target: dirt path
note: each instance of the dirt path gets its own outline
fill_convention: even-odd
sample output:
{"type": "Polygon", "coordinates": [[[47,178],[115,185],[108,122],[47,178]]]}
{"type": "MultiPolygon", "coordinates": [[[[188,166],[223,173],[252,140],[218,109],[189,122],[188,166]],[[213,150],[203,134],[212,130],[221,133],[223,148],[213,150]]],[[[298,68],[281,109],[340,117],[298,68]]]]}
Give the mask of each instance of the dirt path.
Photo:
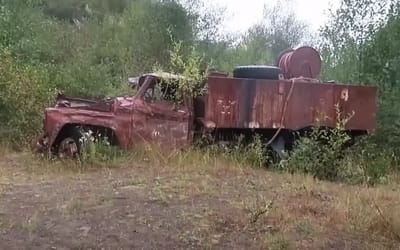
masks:
{"type": "Polygon", "coordinates": [[[346,190],[342,186],[325,183],[317,183],[309,178],[292,177],[265,171],[223,166],[207,169],[163,167],[155,167],[147,164],[123,167],[111,170],[104,169],[79,173],[68,171],[47,171],[39,173],[35,171],[27,170],[24,166],[29,160],[19,160],[19,155],[4,158],[0,164],[0,249],[7,249],[364,249],[369,246],[394,247],[399,246],[387,240],[373,243],[365,240],[359,232],[350,233],[345,230],[346,220],[343,207],[338,206],[345,197],[346,190]]]}

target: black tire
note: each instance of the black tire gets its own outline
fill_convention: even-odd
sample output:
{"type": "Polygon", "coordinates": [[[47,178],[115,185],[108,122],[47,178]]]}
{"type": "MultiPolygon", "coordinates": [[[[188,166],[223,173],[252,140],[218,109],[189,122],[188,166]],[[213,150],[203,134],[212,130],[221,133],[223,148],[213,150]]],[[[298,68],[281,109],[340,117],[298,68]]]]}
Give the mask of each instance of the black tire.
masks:
{"type": "Polygon", "coordinates": [[[64,137],[60,138],[56,147],[56,152],[55,152],[59,158],[68,158],[72,159],[79,158],[82,148],[81,137],[82,139],[82,134],[78,128],[74,126],[74,128],[67,129],[69,130],[62,136],[64,137]],[[64,144],[65,143],[72,145],[70,146],[76,147],[76,152],[73,152],[73,155],[68,155],[63,152],[65,149],[63,148],[64,144]],[[60,156],[64,155],[64,157],[60,156]],[[71,144],[73,143],[74,145],[71,144]]]}
{"type": "Polygon", "coordinates": [[[236,78],[243,78],[258,79],[275,80],[279,80],[281,74],[281,70],[279,67],[271,66],[253,65],[255,66],[240,66],[235,68],[233,72],[233,76],[236,78]]]}

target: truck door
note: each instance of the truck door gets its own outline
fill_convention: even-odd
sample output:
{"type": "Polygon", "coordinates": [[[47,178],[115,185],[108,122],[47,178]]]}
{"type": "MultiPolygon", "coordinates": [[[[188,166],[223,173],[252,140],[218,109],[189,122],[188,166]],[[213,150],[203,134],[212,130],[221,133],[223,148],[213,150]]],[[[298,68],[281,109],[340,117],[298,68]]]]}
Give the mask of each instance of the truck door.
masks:
{"type": "Polygon", "coordinates": [[[155,144],[163,148],[183,148],[191,144],[192,138],[192,131],[193,117],[192,104],[185,98],[178,97],[174,91],[171,91],[173,87],[172,85],[160,82],[157,78],[153,77],[153,81],[147,81],[143,85],[144,89],[140,91],[139,95],[141,95],[139,98],[143,105],[142,112],[145,118],[145,136],[148,142],[155,144]]]}

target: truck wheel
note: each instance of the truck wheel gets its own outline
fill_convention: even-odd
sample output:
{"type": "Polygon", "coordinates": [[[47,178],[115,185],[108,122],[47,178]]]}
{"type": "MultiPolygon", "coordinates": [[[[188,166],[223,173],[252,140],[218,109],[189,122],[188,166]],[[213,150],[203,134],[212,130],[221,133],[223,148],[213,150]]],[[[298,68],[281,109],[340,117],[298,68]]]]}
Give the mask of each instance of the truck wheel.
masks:
{"type": "Polygon", "coordinates": [[[80,132],[77,128],[73,128],[68,131],[68,132],[60,142],[58,146],[57,147],[57,156],[62,159],[78,159],[81,151],[81,144],[80,139],[82,138],[82,134],[80,132]]]}
{"type": "Polygon", "coordinates": [[[275,80],[279,80],[281,73],[281,69],[277,67],[273,66],[267,66],[255,65],[253,66],[240,66],[235,68],[233,72],[233,76],[236,78],[243,78],[258,79],[275,80]]]}

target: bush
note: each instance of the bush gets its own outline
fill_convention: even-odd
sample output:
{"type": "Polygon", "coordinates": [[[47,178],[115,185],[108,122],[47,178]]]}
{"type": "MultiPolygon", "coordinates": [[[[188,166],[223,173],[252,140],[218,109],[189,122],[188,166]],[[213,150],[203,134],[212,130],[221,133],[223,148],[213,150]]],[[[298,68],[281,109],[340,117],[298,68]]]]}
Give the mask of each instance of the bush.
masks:
{"type": "Polygon", "coordinates": [[[337,120],[336,128],[331,129],[317,127],[313,128],[307,137],[301,137],[295,144],[294,150],[291,153],[287,161],[283,163],[283,168],[291,172],[300,172],[310,174],[319,179],[333,181],[343,181],[348,183],[357,184],[363,183],[369,185],[374,185],[382,182],[386,178],[390,171],[392,158],[388,151],[383,150],[369,137],[363,138],[353,145],[357,138],[351,137],[346,130],[346,124],[353,116],[343,117],[338,106],[336,106],[337,120]]]}
{"type": "Polygon", "coordinates": [[[352,184],[358,184],[363,183],[372,186],[377,184],[381,184],[387,181],[387,177],[390,173],[392,169],[391,162],[392,164],[392,157],[388,150],[383,149],[376,144],[369,138],[364,138],[346,152],[346,156],[343,160],[339,168],[339,179],[340,179],[352,184]]]}
{"type": "Polygon", "coordinates": [[[289,158],[283,164],[283,168],[291,172],[300,172],[313,175],[315,177],[320,179],[333,181],[337,180],[339,175],[338,171],[344,155],[344,147],[351,139],[344,130],[339,128],[333,129],[328,129],[316,127],[306,136],[299,139],[295,144],[294,150],[290,154],[289,158]]]}
{"type": "Polygon", "coordinates": [[[52,94],[52,89],[46,88],[46,72],[41,71],[29,66],[21,66],[16,63],[8,50],[0,50],[0,130],[1,140],[9,141],[15,146],[27,146],[39,133],[42,127],[42,119],[44,108],[49,105],[52,94]]]}
{"type": "Polygon", "coordinates": [[[348,146],[352,139],[347,135],[345,130],[339,128],[331,129],[314,128],[308,137],[302,137],[297,141],[294,149],[287,160],[282,165],[284,169],[292,172],[298,172],[310,174],[319,179],[333,181],[340,181],[352,184],[359,184],[376,185],[384,182],[391,171],[391,156],[387,151],[383,150],[369,138],[364,138],[351,147],[348,146]]]}

